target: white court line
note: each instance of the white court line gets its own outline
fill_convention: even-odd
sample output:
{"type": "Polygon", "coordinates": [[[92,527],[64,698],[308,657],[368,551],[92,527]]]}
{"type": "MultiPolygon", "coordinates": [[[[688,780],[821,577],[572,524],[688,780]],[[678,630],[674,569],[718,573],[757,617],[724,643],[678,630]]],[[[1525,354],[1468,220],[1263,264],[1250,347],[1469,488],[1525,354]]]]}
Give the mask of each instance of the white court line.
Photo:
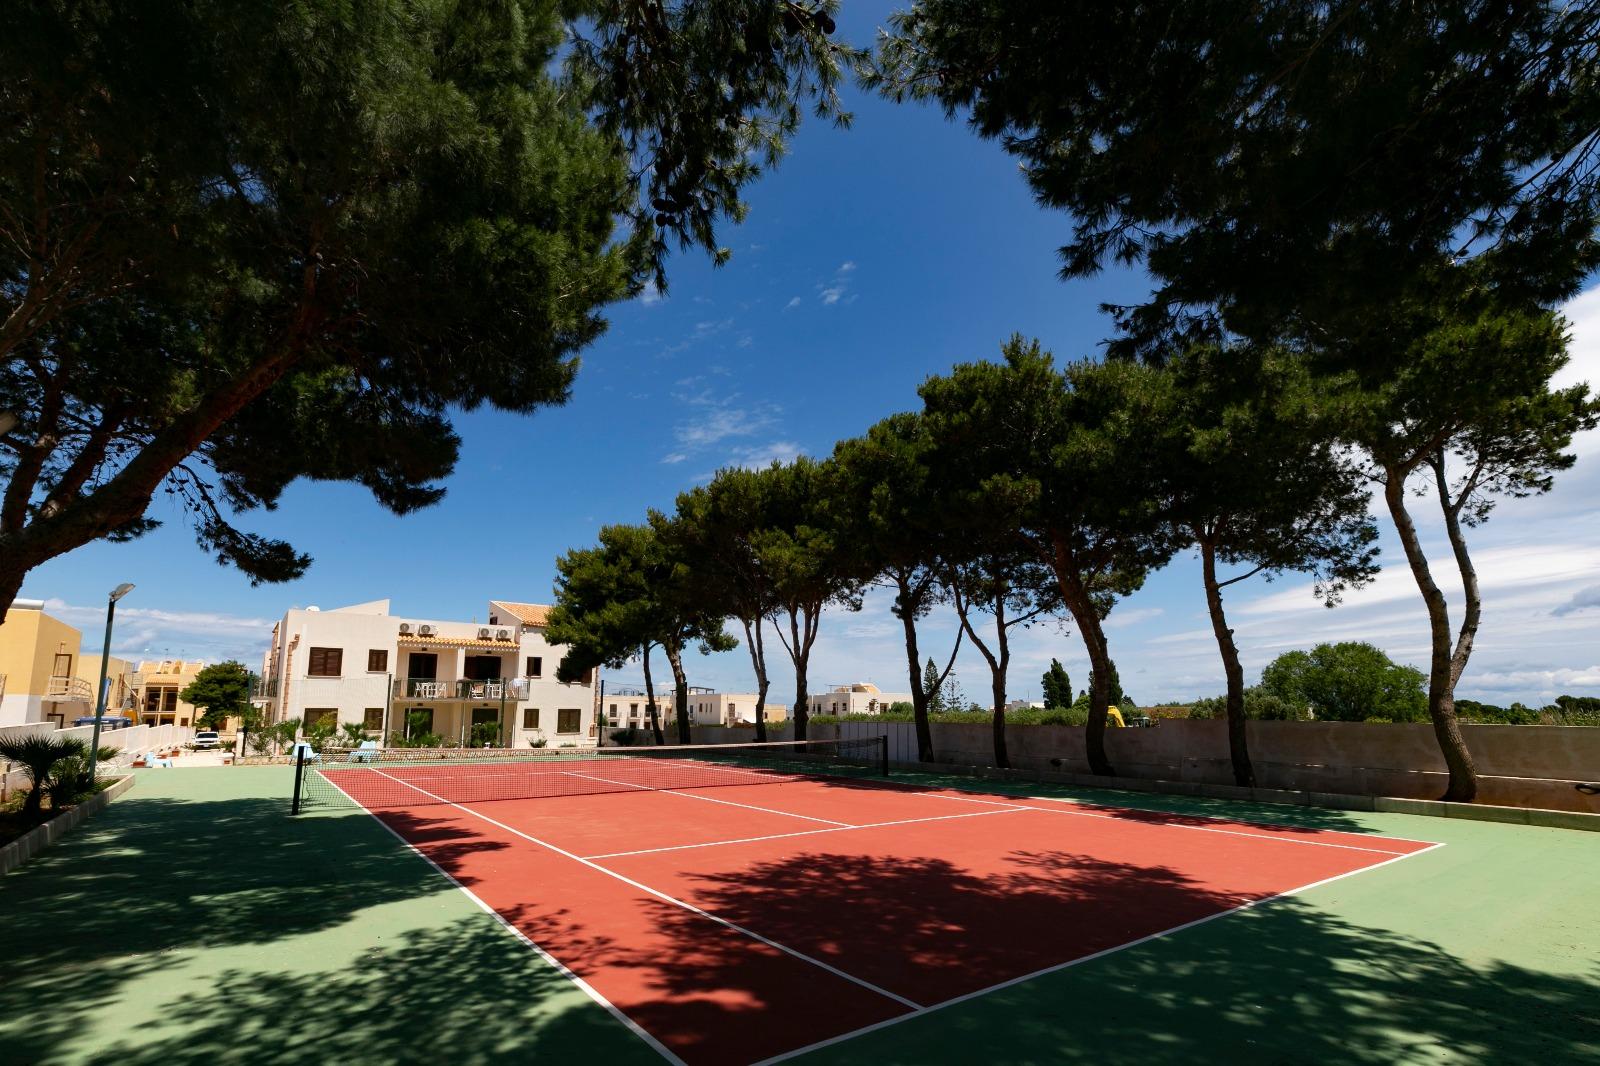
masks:
{"type": "Polygon", "coordinates": [[[419,857],[470,899],[476,905],[562,975],[573,982],[592,1000],[605,1009],[654,1050],[675,1066],[688,1066],[685,1062],[581,977],[544,949],[468,888],[379,817],[375,811],[357,802],[335,783],[329,782],[355,806],[359,807],[406,848],[419,857]]]}
{"type": "Polygon", "coordinates": [[[826,824],[836,827],[849,828],[855,827],[853,823],[848,823],[733,801],[704,796],[694,793],[667,788],[660,788],[570,771],[565,771],[565,775],[616,785],[621,785],[640,791],[671,794],[687,798],[737,807],[826,824]]]}
{"type": "Polygon", "coordinates": [[[1361,874],[1441,848],[1445,844],[1435,843],[1419,851],[1395,856],[1390,859],[1243,904],[1075,959],[1038,970],[929,1006],[842,1034],[787,1051],[757,1062],[752,1066],[763,1066],[788,1060],[807,1053],[933,1013],[1045,975],[1057,972],[1202,925],[1217,919],[1315,889],[1357,874],[1361,874]]]}
{"type": "Polygon", "coordinates": [[[600,865],[534,836],[523,832],[460,804],[446,800],[414,785],[377,770],[380,776],[385,776],[438,802],[445,804],[555,853],[622,882],[632,887],[711,921],[892,1000],[914,1010],[919,1010],[922,1006],[913,1001],[756,932],[600,865]]]}
{"type": "Polygon", "coordinates": [[[1019,807],[1012,809],[993,810],[855,825],[845,825],[834,828],[799,831],[779,834],[662,847],[593,855],[586,857],[595,860],[620,857],[713,847],[735,844],[820,835],[862,829],[869,829],[997,815],[1028,810],[1032,808],[1019,807]]]}

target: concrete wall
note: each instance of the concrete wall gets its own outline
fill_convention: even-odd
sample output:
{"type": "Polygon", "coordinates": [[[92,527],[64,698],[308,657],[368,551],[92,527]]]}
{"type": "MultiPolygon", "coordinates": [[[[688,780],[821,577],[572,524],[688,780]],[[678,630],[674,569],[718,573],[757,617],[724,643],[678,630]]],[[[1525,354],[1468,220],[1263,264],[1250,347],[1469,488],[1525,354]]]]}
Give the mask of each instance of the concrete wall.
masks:
{"type": "MultiPolygon", "coordinates": [[[[194,729],[177,726],[153,726],[142,725],[119,729],[103,729],[100,736],[100,746],[117,748],[120,754],[111,762],[120,767],[127,767],[137,754],[155,749],[181,746],[193,739],[194,729]]],[[[50,722],[0,727],[0,737],[21,737],[33,734],[53,734],[59,737],[80,739],[86,745],[92,742],[93,726],[55,729],[50,722]]],[[[6,795],[29,784],[27,774],[0,760],[0,794],[6,795]]]]}
{"type": "MultiPolygon", "coordinates": [[[[1259,786],[1268,788],[1435,800],[1443,792],[1448,777],[1430,725],[1338,723],[1250,722],[1249,741],[1259,786]]],[[[1600,728],[1484,725],[1461,726],[1481,775],[1479,801],[1488,804],[1600,813],[1600,798],[1576,792],[1575,782],[1600,780],[1600,728]]],[[[1181,720],[1162,720],[1155,728],[1107,730],[1106,751],[1114,767],[1126,777],[1232,785],[1225,722],[1181,720]]],[[[1059,726],[1009,726],[1007,732],[1008,753],[1014,768],[1088,774],[1082,728],[1059,726]]],[[[936,762],[973,766],[993,766],[992,732],[987,724],[934,724],[932,728],[936,762]]],[[[835,726],[812,726],[812,737],[888,735],[892,763],[916,762],[914,726],[899,722],[848,722],[835,726]]],[[[699,729],[694,741],[709,743],[748,739],[745,730],[699,729]]]]}

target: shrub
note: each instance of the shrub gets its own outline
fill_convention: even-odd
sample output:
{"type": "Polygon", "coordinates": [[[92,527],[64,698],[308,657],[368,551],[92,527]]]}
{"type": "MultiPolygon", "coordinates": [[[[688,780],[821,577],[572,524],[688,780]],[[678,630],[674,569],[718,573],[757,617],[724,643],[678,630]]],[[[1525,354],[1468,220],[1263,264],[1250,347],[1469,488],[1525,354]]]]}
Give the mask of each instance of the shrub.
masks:
{"type": "Polygon", "coordinates": [[[1345,721],[1382,720],[1401,721],[1424,721],[1427,717],[1427,699],[1421,670],[1392,662],[1386,654],[1371,644],[1359,642],[1318,645],[1309,651],[1293,651],[1281,655],[1263,670],[1260,687],[1292,707],[1309,706],[1317,719],[1345,721]]]}
{"type": "Polygon", "coordinates": [[[42,801],[52,781],[57,765],[68,759],[82,759],[88,748],[81,740],[73,738],[61,738],[48,734],[32,734],[24,737],[0,737],[0,760],[21,764],[30,781],[31,786],[23,803],[22,810],[27,815],[37,816],[42,807],[42,801]]]}
{"type": "Polygon", "coordinates": [[[627,727],[611,730],[610,738],[615,745],[622,746],[635,746],[645,744],[649,737],[648,731],[634,727],[627,727]]]}
{"type": "MultiPolygon", "coordinates": [[[[1247,719],[1262,720],[1303,721],[1310,720],[1310,712],[1302,706],[1298,706],[1258,685],[1244,690],[1244,711],[1247,719]]],[[[1190,707],[1188,715],[1189,719],[1204,719],[1221,720],[1226,718],[1226,699],[1223,695],[1195,701],[1190,707]]]]}
{"type": "Polygon", "coordinates": [[[1508,707],[1502,707],[1470,700],[1457,700],[1455,705],[1458,716],[1462,721],[1496,724],[1531,725],[1540,722],[1540,712],[1517,702],[1508,707]]]}
{"type": "Polygon", "coordinates": [[[51,772],[46,788],[52,808],[59,810],[76,803],[92,791],[89,785],[89,775],[90,765],[86,755],[70,755],[57,761],[51,772]]]}
{"type": "Polygon", "coordinates": [[[898,701],[891,704],[887,709],[887,714],[904,715],[908,720],[914,717],[914,705],[906,701],[898,701]]]}

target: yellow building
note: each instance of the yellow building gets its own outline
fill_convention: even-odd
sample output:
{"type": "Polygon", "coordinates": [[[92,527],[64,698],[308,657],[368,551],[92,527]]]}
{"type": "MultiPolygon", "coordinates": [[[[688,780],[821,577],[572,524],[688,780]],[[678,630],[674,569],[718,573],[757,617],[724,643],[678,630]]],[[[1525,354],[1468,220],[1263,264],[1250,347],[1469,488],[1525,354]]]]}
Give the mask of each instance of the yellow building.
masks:
{"type": "MultiPolygon", "coordinates": [[[[134,667],[130,661],[111,655],[106,673],[107,688],[106,715],[123,715],[135,718],[136,703],[133,685],[134,667]]],[[[83,654],[79,656],[78,677],[91,686],[91,692],[100,679],[101,658],[100,654],[83,654]]]]}
{"type": "Polygon", "coordinates": [[[60,726],[70,725],[73,719],[94,713],[94,681],[84,679],[80,669],[81,632],[44,612],[42,600],[15,600],[0,629],[0,726],[48,721],[60,726]]]}
{"type": "Polygon", "coordinates": [[[179,700],[179,693],[195,680],[205,662],[192,660],[148,660],[140,662],[131,680],[137,719],[139,724],[193,726],[198,712],[195,706],[179,700]]]}

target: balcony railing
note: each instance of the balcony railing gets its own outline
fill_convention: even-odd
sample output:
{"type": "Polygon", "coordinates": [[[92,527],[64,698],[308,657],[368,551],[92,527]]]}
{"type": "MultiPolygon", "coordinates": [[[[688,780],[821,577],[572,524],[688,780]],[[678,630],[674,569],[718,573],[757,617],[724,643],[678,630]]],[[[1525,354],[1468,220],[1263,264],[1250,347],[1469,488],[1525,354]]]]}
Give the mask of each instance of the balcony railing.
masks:
{"type": "Polygon", "coordinates": [[[417,678],[396,679],[393,684],[394,699],[430,702],[461,701],[477,702],[502,700],[510,702],[528,699],[530,678],[525,677],[488,680],[463,680],[447,681],[417,678]]]}
{"type": "Polygon", "coordinates": [[[93,700],[93,685],[86,680],[73,676],[54,675],[48,679],[46,698],[58,701],[76,701],[89,702],[93,700]]]}

